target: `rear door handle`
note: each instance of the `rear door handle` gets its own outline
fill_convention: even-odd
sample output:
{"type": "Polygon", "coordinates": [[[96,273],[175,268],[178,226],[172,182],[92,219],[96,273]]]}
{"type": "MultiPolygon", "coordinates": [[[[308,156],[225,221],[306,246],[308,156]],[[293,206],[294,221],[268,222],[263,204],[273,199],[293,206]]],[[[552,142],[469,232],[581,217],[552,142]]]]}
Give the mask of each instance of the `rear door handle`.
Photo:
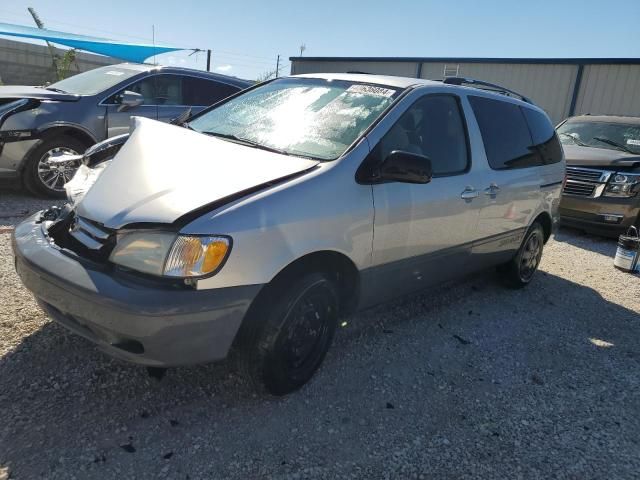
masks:
{"type": "Polygon", "coordinates": [[[484,190],[485,195],[495,197],[498,193],[500,189],[498,185],[494,183],[491,183],[489,187],[484,190]]]}
{"type": "Polygon", "coordinates": [[[471,200],[478,197],[479,196],[479,192],[472,187],[471,186],[467,186],[463,192],[461,194],[461,198],[465,200],[471,200]]]}

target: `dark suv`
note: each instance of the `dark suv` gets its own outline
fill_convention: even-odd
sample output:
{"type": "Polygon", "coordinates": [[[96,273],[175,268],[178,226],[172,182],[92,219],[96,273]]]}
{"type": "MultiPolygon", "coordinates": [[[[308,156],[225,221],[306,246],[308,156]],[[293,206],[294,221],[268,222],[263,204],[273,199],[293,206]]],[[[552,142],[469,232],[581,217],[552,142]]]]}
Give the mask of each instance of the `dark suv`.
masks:
{"type": "Polygon", "coordinates": [[[564,148],[567,165],[566,178],[559,211],[563,224],[579,228],[608,236],[616,236],[627,230],[629,226],[640,224],[640,122],[640,117],[582,115],[567,119],[556,128],[564,148]]]}
{"type": "Polygon", "coordinates": [[[189,109],[194,113],[253,84],[248,81],[223,75],[182,68],[135,64],[121,64],[103,67],[79,74],[45,87],[15,86],[0,86],[0,178],[20,178],[32,193],[64,197],[64,183],[70,180],[78,165],[68,162],[56,162],[57,157],[66,154],[81,154],[90,146],[109,137],[129,132],[131,116],[140,116],[167,122],[189,109]]]}

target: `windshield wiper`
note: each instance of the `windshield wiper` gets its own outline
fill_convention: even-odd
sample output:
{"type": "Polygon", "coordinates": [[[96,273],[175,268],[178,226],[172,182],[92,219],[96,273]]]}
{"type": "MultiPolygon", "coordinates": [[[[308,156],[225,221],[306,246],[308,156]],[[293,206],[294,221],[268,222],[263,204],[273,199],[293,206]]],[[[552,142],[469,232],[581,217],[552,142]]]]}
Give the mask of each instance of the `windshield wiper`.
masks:
{"type": "Polygon", "coordinates": [[[58,93],[65,94],[69,93],[65,91],[64,90],[53,87],[44,87],[44,89],[58,93]]]}
{"type": "Polygon", "coordinates": [[[633,151],[629,149],[625,146],[614,141],[606,138],[598,137],[593,137],[593,139],[607,144],[615,147],[619,149],[628,153],[634,153],[633,151]]]}
{"type": "Polygon", "coordinates": [[[569,133],[563,133],[565,132],[559,134],[562,136],[564,136],[569,138],[573,140],[577,145],[582,146],[588,147],[591,146],[581,141],[577,135],[569,133]]]}
{"type": "Polygon", "coordinates": [[[268,151],[284,155],[291,155],[287,151],[263,145],[254,141],[231,134],[227,134],[216,132],[206,131],[202,131],[201,133],[212,136],[229,140],[243,145],[268,151]]]}

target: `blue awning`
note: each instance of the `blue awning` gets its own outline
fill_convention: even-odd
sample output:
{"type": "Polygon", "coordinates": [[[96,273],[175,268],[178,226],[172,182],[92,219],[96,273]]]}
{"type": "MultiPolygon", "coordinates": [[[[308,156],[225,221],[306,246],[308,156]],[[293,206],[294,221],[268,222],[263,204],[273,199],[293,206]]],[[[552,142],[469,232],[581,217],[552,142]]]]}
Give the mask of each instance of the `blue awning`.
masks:
{"type": "Polygon", "coordinates": [[[79,35],[32,27],[0,23],[0,35],[38,39],[47,41],[86,51],[100,54],[133,62],[140,63],[153,56],[172,51],[183,50],[191,50],[186,48],[121,42],[103,38],[79,35]]]}

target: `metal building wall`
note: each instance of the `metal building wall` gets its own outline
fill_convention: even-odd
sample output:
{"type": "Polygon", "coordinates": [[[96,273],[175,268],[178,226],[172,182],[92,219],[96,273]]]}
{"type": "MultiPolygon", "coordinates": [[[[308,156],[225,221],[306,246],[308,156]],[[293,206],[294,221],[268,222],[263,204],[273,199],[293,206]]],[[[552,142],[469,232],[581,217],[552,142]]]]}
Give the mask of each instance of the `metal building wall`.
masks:
{"type": "Polygon", "coordinates": [[[576,105],[576,114],[581,113],[601,114],[640,115],[640,65],[585,65],[576,105]]]}
{"type": "Polygon", "coordinates": [[[299,59],[294,57],[292,61],[292,74],[307,73],[361,71],[372,73],[442,80],[446,66],[449,74],[457,72],[458,76],[474,78],[499,84],[528,96],[544,109],[556,124],[571,114],[571,104],[575,102],[573,113],[616,114],[640,116],[640,59],[590,59],[570,59],[560,60],[556,63],[534,59],[528,63],[526,59],[507,60],[503,63],[494,59],[489,60],[475,59],[471,62],[466,62],[462,59],[397,59],[385,60],[352,58],[343,60],[334,58],[299,59]],[[580,80],[577,91],[576,80],[580,80]]]}
{"type": "Polygon", "coordinates": [[[421,77],[427,79],[443,79],[445,64],[449,69],[457,67],[458,76],[473,78],[498,84],[523,94],[530,98],[546,111],[554,122],[558,122],[568,116],[578,65],[527,64],[473,63],[422,63],[421,77]]]}
{"type": "Polygon", "coordinates": [[[386,75],[410,77],[416,77],[418,72],[418,64],[415,62],[378,62],[356,61],[297,61],[293,60],[291,67],[291,74],[318,73],[345,73],[351,71],[358,71],[386,75]]]}

